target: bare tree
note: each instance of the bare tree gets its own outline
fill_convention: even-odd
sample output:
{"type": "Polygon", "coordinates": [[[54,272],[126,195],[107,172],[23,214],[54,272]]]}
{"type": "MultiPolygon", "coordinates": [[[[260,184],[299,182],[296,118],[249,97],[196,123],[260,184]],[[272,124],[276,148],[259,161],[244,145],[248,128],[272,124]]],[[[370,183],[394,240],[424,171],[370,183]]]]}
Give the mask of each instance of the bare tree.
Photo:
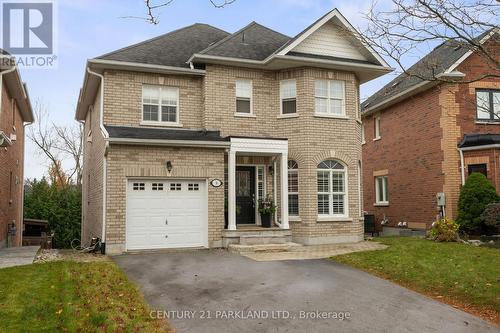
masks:
{"type": "Polygon", "coordinates": [[[500,4],[495,0],[456,0],[452,1],[440,0],[392,0],[387,10],[387,5],[374,2],[368,12],[364,15],[368,22],[367,27],[362,30],[359,37],[372,46],[383,56],[391,59],[398,66],[397,70],[408,75],[431,81],[456,82],[457,79],[437,75],[443,71],[436,59],[425,58],[425,71],[420,67],[418,71],[413,71],[404,64],[414,62],[425,56],[439,43],[446,43],[451,48],[464,48],[468,51],[474,51],[482,57],[491,69],[488,73],[469,78],[460,82],[472,82],[488,77],[500,77],[500,57],[498,47],[500,41],[499,30],[500,4]],[[490,33],[492,42],[483,44],[478,36],[483,37],[490,33]]]}
{"type": "Polygon", "coordinates": [[[49,169],[50,178],[56,181],[57,184],[63,184],[67,185],[72,182],[81,185],[82,169],[82,130],[81,125],[65,126],[60,126],[48,121],[48,110],[40,101],[36,101],[34,108],[35,114],[37,121],[34,125],[29,127],[29,131],[27,136],[36,146],[39,150],[39,153],[47,158],[50,164],[49,169]],[[72,166],[65,171],[62,162],[70,159],[72,166]]]}
{"type": "MultiPolygon", "coordinates": [[[[158,1],[150,0],[144,0],[145,5],[146,9],[146,13],[144,17],[136,16],[126,16],[121,18],[128,18],[144,20],[150,23],[155,25],[159,23],[159,17],[158,10],[163,7],[168,6],[176,0],[162,0],[158,1]]],[[[209,0],[211,5],[216,8],[222,8],[235,2],[237,0],[209,0]]]]}

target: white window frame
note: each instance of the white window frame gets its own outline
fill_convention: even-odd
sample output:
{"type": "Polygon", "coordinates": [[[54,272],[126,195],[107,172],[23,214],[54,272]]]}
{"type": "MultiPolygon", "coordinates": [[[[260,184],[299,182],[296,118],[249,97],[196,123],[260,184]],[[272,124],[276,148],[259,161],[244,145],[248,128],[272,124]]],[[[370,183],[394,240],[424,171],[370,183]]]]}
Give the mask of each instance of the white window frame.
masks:
{"type": "Polygon", "coordinates": [[[314,84],[315,110],[315,116],[323,117],[338,118],[344,118],[342,119],[348,118],[346,112],[346,85],[344,80],[340,80],[317,79],[314,84]],[[331,96],[331,90],[330,85],[331,87],[332,82],[338,82],[342,83],[343,97],[342,99],[335,97],[331,96]],[[337,114],[329,113],[331,100],[340,100],[342,108],[342,114],[337,114]],[[317,95],[316,88],[316,82],[320,81],[327,82],[327,96],[321,96],[317,95]],[[327,111],[326,113],[318,111],[316,107],[316,98],[326,99],[327,103],[326,109],[327,111]]]}
{"type": "Polygon", "coordinates": [[[290,191],[290,187],[288,187],[288,195],[295,195],[297,196],[298,210],[298,214],[291,214],[289,209],[289,215],[290,217],[294,217],[296,218],[300,216],[300,212],[299,193],[299,174],[298,163],[294,160],[290,160],[287,162],[294,162],[297,166],[297,168],[292,168],[288,167],[288,179],[290,179],[290,174],[294,174],[296,175],[297,183],[297,191],[290,191]]]}
{"type": "Polygon", "coordinates": [[[235,81],[235,111],[234,115],[236,116],[243,117],[255,117],[255,115],[253,109],[253,82],[251,79],[237,78],[235,81]],[[237,111],[237,102],[238,98],[249,98],[250,100],[250,113],[246,113],[240,112],[237,111]],[[250,93],[250,97],[238,96],[237,92],[237,88],[238,82],[248,82],[249,84],[250,93]]]}
{"type": "MultiPolygon", "coordinates": [[[[317,188],[318,186],[318,178],[316,180],[316,189],[317,193],[316,197],[321,194],[324,195],[328,195],[329,207],[329,214],[320,214],[317,207],[318,218],[325,220],[333,218],[348,218],[349,214],[348,195],[348,177],[347,166],[339,160],[333,159],[328,159],[321,162],[320,163],[330,160],[338,163],[343,166],[343,169],[324,169],[317,167],[316,172],[316,178],[318,176],[318,172],[323,172],[328,171],[329,178],[328,192],[319,192],[317,188]],[[339,195],[343,195],[344,210],[342,214],[333,214],[333,195],[339,195]],[[333,173],[342,173],[344,182],[343,187],[344,192],[333,192],[333,173]]],[[[317,206],[318,208],[318,198],[317,200],[317,206]]]]}
{"type": "MultiPolygon", "coordinates": [[[[280,117],[294,117],[298,116],[297,103],[297,84],[296,79],[287,79],[285,80],[281,80],[280,83],[280,117]],[[289,82],[293,82],[295,86],[295,97],[294,95],[296,105],[294,113],[288,113],[284,114],[283,111],[283,99],[284,101],[283,92],[283,87],[284,83],[288,83],[289,82]]],[[[288,97],[287,99],[292,99],[292,97],[288,97]]]]}
{"type": "Polygon", "coordinates": [[[182,127],[182,124],[180,122],[180,91],[179,87],[169,86],[152,85],[148,84],[142,84],[141,105],[141,125],[158,126],[167,126],[182,127]],[[147,105],[158,105],[158,121],[148,120],[144,120],[144,91],[146,87],[150,87],[159,89],[159,103],[157,104],[147,103],[147,105]],[[176,92],[176,98],[177,102],[176,107],[176,122],[168,121],[162,121],[162,113],[161,106],[174,106],[170,104],[162,104],[162,89],[174,89],[176,92]]]}
{"type": "Polygon", "coordinates": [[[380,140],[381,138],[381,130],[380,126],[381,122],[381,118],[380,115],[376,115],[374,119],[374,136],[375,136],[373,140],[380,140]]]}
{"type": "Polygon", "coordinates": [[[383,175],[379,176],[375,176],[375,204],[378,205],[389,205],[388,190],[388,176],[386,175],[383,175]],[[379,181],[382,181],[382,200],[379,200],[381,194],[379,188],[379,181]]]}

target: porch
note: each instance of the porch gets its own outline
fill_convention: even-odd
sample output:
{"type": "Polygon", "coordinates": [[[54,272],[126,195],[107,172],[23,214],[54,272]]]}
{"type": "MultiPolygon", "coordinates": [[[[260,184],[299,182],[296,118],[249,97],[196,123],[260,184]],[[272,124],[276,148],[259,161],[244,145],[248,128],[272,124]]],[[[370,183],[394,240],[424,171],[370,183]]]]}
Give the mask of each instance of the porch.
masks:
{"type": "Polygon", "coordinates": [[[225,199],[227,203],[227,210],[225,228],[223,232],[223,246],[226,247],[230,244],[244,244],[248,245],[261,244],[275,244],[291,242],[291,235],[288,220],[288,141],[284,139],[265,139],[230,137],[230,147],[228,151],[226,161],[227,166],[225,199]],[[270,228],[263,228],[258,209],[259,201],[269,196],[272,198],[277,208],[275,214],[273,215],[270,228]]]}

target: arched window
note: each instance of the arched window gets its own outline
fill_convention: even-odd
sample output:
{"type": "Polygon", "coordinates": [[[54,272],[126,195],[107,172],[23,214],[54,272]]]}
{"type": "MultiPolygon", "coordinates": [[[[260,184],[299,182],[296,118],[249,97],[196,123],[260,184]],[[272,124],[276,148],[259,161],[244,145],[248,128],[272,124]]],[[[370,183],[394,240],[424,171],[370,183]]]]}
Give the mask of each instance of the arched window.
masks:
{"type": "Polygon", "coordinates": [[[333,160],[326,160],[318,164],[317,169],[318,206],[318,215],[323,216],[347,216],[346,201],[346,168],[340,162],[333,160]]]}
{"type": "Polygon", "coordinates": [[[288,210],[290,216],[298,216],[299,214],[298,188],[298,166],[297,162],[293,160],[289,160],[288,163],[288,210]]]}

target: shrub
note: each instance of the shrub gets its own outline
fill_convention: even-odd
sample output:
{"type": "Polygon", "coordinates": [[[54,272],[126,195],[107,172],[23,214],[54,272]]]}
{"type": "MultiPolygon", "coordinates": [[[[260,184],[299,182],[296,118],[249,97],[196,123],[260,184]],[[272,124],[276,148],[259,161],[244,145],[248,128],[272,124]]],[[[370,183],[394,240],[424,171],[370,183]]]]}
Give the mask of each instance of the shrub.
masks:
{"type": "Polygon", "coordinates": [[[432,228],[430,231],[429,235],[431,239],[441,242],[450,242],[457,241],[458,237],[458,233],[459,225],[455,221],[445,218],[443,218],[433,223],[432,228]]]}
{"type": "Polygon", "coordinates": [[[484,211],[481,216],[481,218],[484,224],[489,227],[496,228],[500,228],[500,203],[492,203],[494,204],[489,204],[484,211]]]}
{"type": "Polygon", "coordinates": [[[69,248],[73,239],[80,239],[81,217],[81,191],[79,186],[71,185],[62,187],[54,184],[49,184],[44,178],[39,181],[35,180],[27,182],[27,190],[25,191],[24,212],[24,217],[27,218],[48,220],[51,231],[54,232],[54,247],[61,248],[69,248]]]}
{"type": "Polygon", "coordinates": [[[500,199],[494,187],[482,173],[472,173],[462,187],[460,193],[458,208],[458,213],[457,222],[462,230],[473,233],[480,233],[484,228],[484,224],[481,215],[488,204],[495,203],[500,199]]]}

